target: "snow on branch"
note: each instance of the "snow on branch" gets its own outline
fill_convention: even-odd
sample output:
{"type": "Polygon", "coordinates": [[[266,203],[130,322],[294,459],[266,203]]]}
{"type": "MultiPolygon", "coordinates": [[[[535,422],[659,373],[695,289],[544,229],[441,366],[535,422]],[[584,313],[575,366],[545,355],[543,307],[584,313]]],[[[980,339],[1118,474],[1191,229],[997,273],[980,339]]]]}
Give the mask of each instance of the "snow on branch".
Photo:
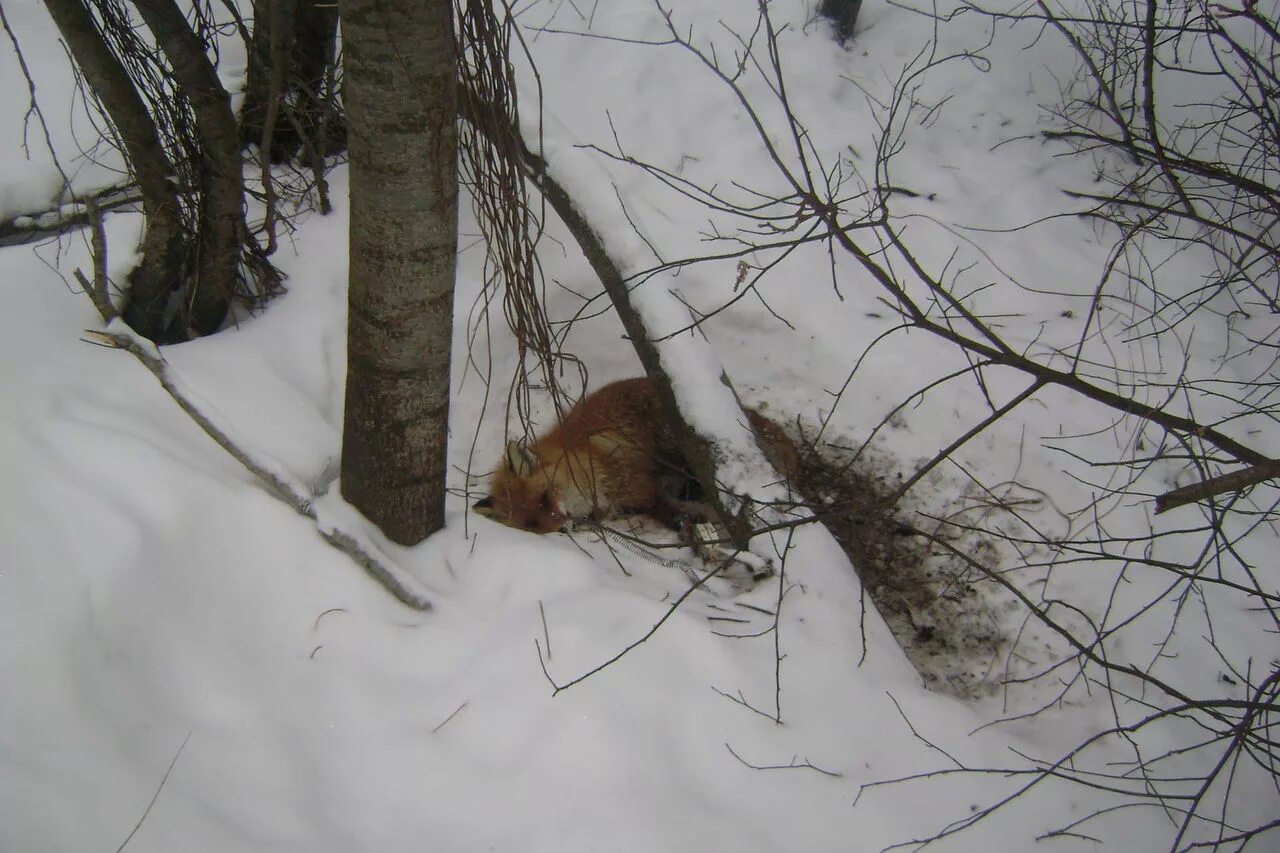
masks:
{"type": "Polygon", "coordinates": [[[164,389],[204,432],[263,483],[269,493],[281,500],[300,514],[316,522],[318,532],[325,541],[348,556],[397,599],[412,608],[424,611],[431,609],[431,602],[412,580],[373,553],[350,534],[322,523],[314,507],[310,491],[291,481],[289,477],[253,456],[204,414],[171,371],[155,346],[139,339],[126,331],[113,330],[107,331],[86,330],[93,343],[127,351],[133,355],[154,375],[164,389]]]}

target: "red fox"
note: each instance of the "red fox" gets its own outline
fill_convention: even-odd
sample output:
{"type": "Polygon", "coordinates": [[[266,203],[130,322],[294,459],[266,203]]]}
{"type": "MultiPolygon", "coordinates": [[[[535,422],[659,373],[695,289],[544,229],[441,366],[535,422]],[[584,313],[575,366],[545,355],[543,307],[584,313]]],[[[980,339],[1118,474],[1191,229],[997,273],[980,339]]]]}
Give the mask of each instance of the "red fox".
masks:
{"type": "MultiPolygon", "coordinates": [[[[509,526],[540,533],[560,531],[569,520],[602,519],[621,514],[647,514],[673,527],[683,515],[708,515],[706,506],[672,497],[662,480],[693,481],[650,380],[640,377],[611,383],[583,399],[566,415],[562,423],[537,440],[531,448],[509,441],[503,462],[493,477],[489,495],[472,506],[477,512],[509,526]]],[[[796,449],[780,426],[755,410],[747,412],[769,458],[779,472],[789,477],[799,469],[796,449]]]]}

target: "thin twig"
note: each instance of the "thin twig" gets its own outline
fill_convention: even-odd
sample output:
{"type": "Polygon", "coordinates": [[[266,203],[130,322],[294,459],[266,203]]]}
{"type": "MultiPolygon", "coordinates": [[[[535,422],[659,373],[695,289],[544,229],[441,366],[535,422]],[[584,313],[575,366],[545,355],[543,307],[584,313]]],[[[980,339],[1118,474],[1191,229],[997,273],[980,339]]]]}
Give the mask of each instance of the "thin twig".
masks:
{"type": "Polygon", "coordinates": [[[773,765],[758,765],[744,760],[727,741],[724,745],[731,755],[745,766],[755,770],[776,770],[805,769],[812,770],[824,775],[835,778],[843,778],[843,773],[827,770],[812,764],[809,760],[797,761],[794,756],[789,764],[773,765]]]}
{"type": "Polygon", "coordinates": [[[175,753],[167,769],[142,815],[128,835],[117,849],[115,853],[121,853],[130,842],[145,821],[157,800],[185,747],[191,736],[189,731],[184,740],[175,753]]]}
{"type": "Polygon", "coordinates": [[[563,684],[558,684],[549,673],[540,643],[535,638],[535,645],[544,676],[553,687],[553,695],[576,685],[605,669],[615,663],[631,651],[651,638],[661,627],[694,592],[705,585],[707,581],[719,574],[728,562],[720,565],[701,577],[687,588],[668,608],[660,619],[645,632],[643,636],[628,645],[606,661],[581,675],[563,684]]]}
{"type": "Polygon", "coordinates": [[[469,704],[469,701],[464,701],[447,717],[440,723],[432,729],[430,733],[434,734],[438,732],[469,704]]]}

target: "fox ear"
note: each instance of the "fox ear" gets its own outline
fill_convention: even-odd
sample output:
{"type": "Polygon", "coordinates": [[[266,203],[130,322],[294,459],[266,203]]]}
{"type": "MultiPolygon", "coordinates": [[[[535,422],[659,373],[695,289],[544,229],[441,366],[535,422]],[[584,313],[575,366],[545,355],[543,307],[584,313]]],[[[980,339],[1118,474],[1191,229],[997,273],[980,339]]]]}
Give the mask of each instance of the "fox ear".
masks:
{"type": "Polygon", "coordinates": [[[530,448],[516,441],[509,441],[506,446],[506,463],[509,470],[518,476],[524,476],[530,474],[537,465],[537,456],[530,448]]]}
{"type": "Polygon", "coordinates": [[[473,504],[472,509],[482,516],[491,516],[494,512],[493,500],[491,495],[480,500],[473,504]]]}

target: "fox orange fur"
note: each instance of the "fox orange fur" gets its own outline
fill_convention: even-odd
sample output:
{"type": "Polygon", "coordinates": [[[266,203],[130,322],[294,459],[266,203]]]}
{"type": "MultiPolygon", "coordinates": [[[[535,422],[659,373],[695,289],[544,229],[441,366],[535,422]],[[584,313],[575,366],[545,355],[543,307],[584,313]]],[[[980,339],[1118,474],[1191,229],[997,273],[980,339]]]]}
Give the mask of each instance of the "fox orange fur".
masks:
{"type": "MultiPolygon", "coordinates": [[[[678,518],[689,513],[706,515],[707,507],[672,497],[664,486],[663,479],[688,482],[693,479],[650,381],[642,377],[613,382],[588,396],[571,409],[561,423],[528,447],[510,441],[503,461],[493,477],[489,496],[474,504],[475,511],[513,527],[544,533],[559,531],[569,520],[602,519],[621,514],[647,514],[673,526],[678,518]]],[[[771,460],[782,473],[791,475],[799,464],[796,451],[781,427],[756,411],[747,412],[771,460]]]]}

